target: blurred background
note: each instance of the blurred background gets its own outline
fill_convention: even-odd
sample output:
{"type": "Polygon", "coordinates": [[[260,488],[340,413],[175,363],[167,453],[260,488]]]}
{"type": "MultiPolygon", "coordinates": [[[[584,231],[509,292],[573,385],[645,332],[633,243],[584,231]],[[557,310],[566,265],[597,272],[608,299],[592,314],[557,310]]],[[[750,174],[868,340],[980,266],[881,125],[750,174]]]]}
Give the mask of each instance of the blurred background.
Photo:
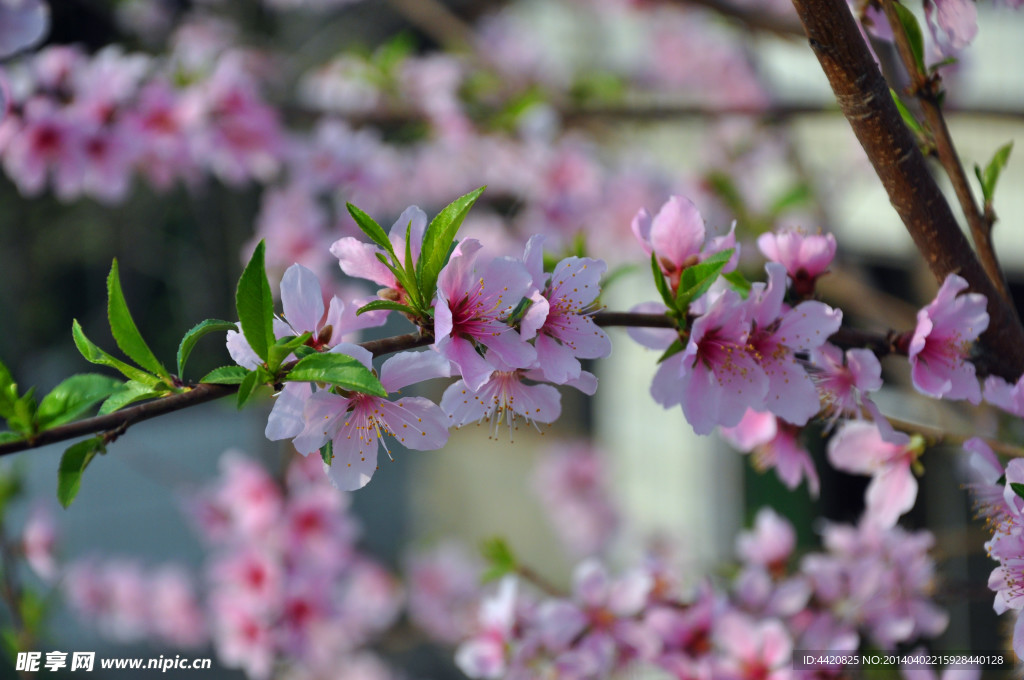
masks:
{"type": "MultiPolygon", "coordinates": [[[[462,229],[495,250],[518,256],[529,234],[547,232],[549,252],[605,258],[615,275],[600,302],[614,311],[657,297],[629,222],[641,206],[653,212],[673,193],[691,197],[714,233],[724,233],[734,221],[745,246],[742,265],[755,279],[763,263],[751,239],[767,230],[788,226],[836,234],[840,254],[820,293],[857,325],[873,330],[906,329],[936,288],[855,141],[786,3],[665,0],[363,0],[54,0],[44,43],[3,63],[9,111],[0,128],[0,356],[20,384],[45,391],[69,374],[91,370],[70,341],[71,320],[77,318],[93,342],[112,349],[105,315],[106,275],[115,256],[134,320],[159,357],[172,357],[182,333],[204,318],[234,319],[234,285],[258,238],[266,238],[272,287],[293,261],[317,271],[327,291],[351,298],[375,292],[343,277],[328,248],[338,237],[359,235],[343,206],[352,201],[387,228],[408,204],[433,215],[451,199],[485,183],[490,186],[462,229]]],[[[578,445],[597,450],[613,516],[597,543],[612,565],[625,565],[657,548],[672,553],[691,583],[732,557],[735,534],[767,503],[794,521],[804,550],[817,544],[815,518],[853,522],[860,514],[865,482],[823,466],[821,440],[814,451],[825,494],[813,500],[804,485],[792,492],[715,437],[696,437],[678,410],[663,411],[647,395],[657,356],[613,329],[613,356],[590,367],[602,382],[594,399],[565,389],[558,423],[494,435],[486,425],[453,433],[449,446],[438,452],[393,451],[370,485],[351,496],[352,514],[362,526],[360,548],[395,574],[407,568],[412,554],[456,538],[472,555],[481,540],[498,534],[547,579],[564,587],[581,552],[567,548],[539,467],[555,451],[578,445]]],[[[10,536],[40,507],[56,517],[56,552],[62,564],[112,554],[147,565],[179,563],[200,583],[207,553],[188,517],[189,493],[212,483],[225,449],[241,449],[278,475],[294,452],[261,436],[270,399],[240,413],[226,400],[135,426],[90,467],[75,505],[64,512],[54,499],[60,445],[18,455],[5,462],[24,482],[24,496],[3,515],[10,536]]],[[[1002,643],[986,582],[990,566],[951,452],[930,454],[921,498],[905,525],[936,531],[942,580],[937,600],[953,614],[944,644],[950,649],[999,649],[1002,643]]],[[[966,166],[984,165],[999,146],[1020,136],[1024,119],[1024,75],[1016,67],[1022,16],[979,2],[979,37],[944,74],[950,126],[966,166]]],[[[36,648],[157,656],[161,645],[89,625],[57,596],[47,596],[45,636],[36,648]]],[[[1011,159],[998,193],[995,241],[1018,300],[1022,291],[1024,166],[1011,159]]],[[[402,631],[379,645],[412,678],[459,678],[449,651],[402,631]]],[[[878,399],[887,413],[960,431],[995,426],[985,416],[895,391],[878,399]]],[[[201,342],[191,360],[190,381],[230,361],[219,340],[201,342]]],[[[896,73],[892,45],[872,39],[883,67],[896,73]]],[[[904,365],[883,364],[893,386],[910,384],[904,365]]],[[[365,338],[408,331],[396,320],[365,338]]]]}

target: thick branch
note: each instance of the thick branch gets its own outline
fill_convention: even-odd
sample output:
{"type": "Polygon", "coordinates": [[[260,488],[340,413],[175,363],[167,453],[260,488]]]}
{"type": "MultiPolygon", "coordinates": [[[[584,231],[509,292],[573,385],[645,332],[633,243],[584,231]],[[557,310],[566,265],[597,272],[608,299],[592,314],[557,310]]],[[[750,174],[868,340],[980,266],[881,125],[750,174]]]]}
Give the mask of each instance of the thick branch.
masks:
{"type": "Polygon", "coordinates": [[[968,281],[972,290],[987,296],[990,326],[982,338],[990,371],[1014,381],[1024,372],[1024,331],[1014,312],[989,279],[970,247],[932,175],[911,133],[904,124],[889,93],[888,87],[863,40],[845,0],[793,0],[812,47],[831,85],[840,106],[883,184],[893,205],[936,278],[941,282],[949,273],[957,273],[968,281]]]}
{"type": "Polygon", "coordinates": [[[975,201],[967,176],[957,153],[939,102],[938,76],[930,76],[922,71],[914,56],[909,40],[901,24],[892,0],[884,0],[883,7],[893,32],[900,57],[911,79],[913,93],[917,96],[934,143],[938,158],[950,181],[970,229],[980,261],[989,278],[1013,309],[1007,281],[998,261],[991,239],[992,222],[982,212],[975,201]]]}

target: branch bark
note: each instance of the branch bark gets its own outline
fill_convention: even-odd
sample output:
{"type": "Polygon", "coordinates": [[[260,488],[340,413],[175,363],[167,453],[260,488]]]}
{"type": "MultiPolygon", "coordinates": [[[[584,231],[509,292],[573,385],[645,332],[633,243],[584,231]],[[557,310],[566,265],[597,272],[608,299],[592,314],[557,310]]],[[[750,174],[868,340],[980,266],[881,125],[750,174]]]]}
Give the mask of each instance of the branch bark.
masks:
{"type": "Polygon", "coordinates": [[[831,85],[840,106],[884,186],[893,205],[937,280],[942,281],[949,273],[957,273],[968,281],[972,290],[987,296],[990,327],[982,337],[985,368],[1013,382],[1024,372],[1024,331],[1013,310],[989,279],[956,221],[948,204],[931,174],[913,136],[903,123],[885,82],[861,35],[845,0],[792,0],[807,34],[810,45],[831,85]]]}

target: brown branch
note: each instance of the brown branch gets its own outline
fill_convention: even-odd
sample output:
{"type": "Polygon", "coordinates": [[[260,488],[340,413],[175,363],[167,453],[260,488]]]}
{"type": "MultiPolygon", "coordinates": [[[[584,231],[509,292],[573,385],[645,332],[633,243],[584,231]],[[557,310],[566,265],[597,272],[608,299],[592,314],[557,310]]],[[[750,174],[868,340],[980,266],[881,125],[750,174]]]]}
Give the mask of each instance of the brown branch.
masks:
{"type": "Polygon", "coordinates": [[[883,8],[894,35],[898,52],[911,81],[911,91],[918,99],[940,163],[948,176],[971,232],[980,262],[991,281],[1014,311],[1007,281],[999,262],[991,240],[991,231],[993,223],[981,210],[975,200],[965,171],[957,153],[940,105],[940,81],[938,75],[931,76],[923,71],[914,56],[907,34],[903,29],[892,0],[883,0],[883,8]]]}
{"type": "Polygon", "coordinates": [[[888,87],[859,32],[846,0],[792,0],[814,51],[844,113],[886,190],[893,205],[936,278],[941,282],[949,273],[956,273],[967,280],[972,290],[986,296],[991,325],[982,338],[989,370],[1013,382],[1024,372],[1024,330],[1007,302],[999,293],[976,258],[933,177],[911,133],[906,127],[890,95],[888,87]]]}
{"type": "Polygon", "coordinates": [[[669,4],[699,6],[713,11],[718,14],[737,21],[750,29],[772,33],[779,36],[789,38],[797,38],[804,37],[799,22],[794,21],[792,17],[783,14],[767,11],[759,11],[724,0],[668,0],[669,4]]]}

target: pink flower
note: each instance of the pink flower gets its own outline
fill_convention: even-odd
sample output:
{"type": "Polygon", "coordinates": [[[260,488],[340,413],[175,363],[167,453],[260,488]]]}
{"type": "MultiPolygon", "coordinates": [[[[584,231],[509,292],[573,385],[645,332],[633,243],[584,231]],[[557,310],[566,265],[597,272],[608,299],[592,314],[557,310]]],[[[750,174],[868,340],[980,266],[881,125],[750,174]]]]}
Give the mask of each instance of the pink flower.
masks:
{"type": "MultiPolygon", "coordinates": [[[[338,258],[342,271],[349,276],[367,279],[385,288],[395,291],[397,301],[406,302],[406,294],[392,272],[378,259],[378,255],[387,255],[384,250],[375,244],[364,242],[352,237],[345,237],[334,242],[330,248],[331,254],[338,258]]],[[[414,259],[418,258],[427,222],[427,215],[418,206],[409,206],[400,216],[393,225],[389,234],[389,239],[398,258],[404,265],[405,253],[405,238],[408,230],[410,237],[410,250],[414,259]]]]}
{"type": "Polygon", "coordinates": [[[542,236],[533,236],[527,244],[523,262],[533,279],[533,285],[540,291],[532,296],[533,303],[524,317],[521,326],[522,336],[527,339],[534,338],[539,372],[550,382],[562,384],[579,377],[581,371],[580,358],[592,359],[608,356],[611,351],[611,343],[606,333],[593,322],[585,310],[593,305],[600,292],[600,280],[606,269],[605,262],[588,258],[570,257],[559,262],[550,277],[543,272],[542,236]]]}
{"type": "Polygon", "coordinates": [[[999,527],[1016,514],[1016,505],[1009,505],[1005,497],[1006,485],[999,482],[1006,477],[1006,471],[992,450],[984,440],[975,437],[964,442],[963,448],[970,453],[969,459],[971,482],[965,485],[969,489],[974,500],[974,505],[980,516],[984,517],[989,526],[999,527]]]}
{"type": "Polygon", "coordinates": [[[821,346],[841,326],[842,312],[816,301],[806,301],[791,309],[783,309],[783,299],[786,288],[786,279],[783,266],[777,263],[769,263],[766,267],[769,278],[767,285],[759,283],[754,284],[747,302],[751,309],[752,329],[748,337],[748,345],[768,378],[768,390],[764,406],[778,416],[795,425],[803,425],[820,410],[820,402],[815,385],[802,366],[796,360],[794,352],[812,350],[821,346]]]}
{"type": "Polygon", "coordinates": [[[480,630],[474,637],[460,645],[455,654],[456,665],[469,677],[496,680],[504,677],[508,666],[507,647],[514,635],[513,629],[516,619],[517,580],[511,576],[506,576],[500,583],[498,592],[481,603],[479,615],[480,630]]]}
{"type": "Polygon", "coordinates": [[[518,429],[517,418],[521,418],[528,423],[553,423],[561,413],[560,394],[553,386],[542,384],[527,384],[522,381],[528,377],[528,372],[505,365],[502,361],[489,353],[487,359],[494,368],[489,376],[475,391],[466,380],[459,380],[448,387],[442,397],[441,408],[448,416],[449,425],[458,428],[472,422],[488,420],[492,426],[492,436],[496,436],[498,427],[504,422],[512,430],[518,429]]]}
{"type": "MultiPolygon", "coordinates": [[[[448,420],[437,405],[424,397],[400,397],[392,401],[364,393],[354,392],[344,396],[322,389],[315,392],[306,402],[303,412],[304,429],[294,440],[294,446],[302,454],[315,453],[329,441],[333,442],[334,460],[326,467],[329,478],[342,490],[353,490],[366,486],[377,468],[378,444],[386,433],[405,446],[417,450],[433,450],[443,447],[448,438],[448,420]]],[[[398,392],[409,385],[429,379],[448,376],[450,372],[449,362],[432,352],[403,352],[388,359],[381,368],[380,382],[389,393],[398,392]]]]}
{"type": "Polygon", "coordinates": [[[646,253],[656,255],[659,267],[667,278],[673,291],[678,288],[682,271],[715,253],[735,247],[735,239],[731,233],[722,239],[715,239],[705,251],[706,230],[700,212],[689,199],[673,195],[661,208],[653,220],[645,208],[641,208],[631,223],[631,229],[646,253]]]}
{"type": "Polygon", "coordinates": [[[156,570],[151,576],[150,587],[150,607],[152,634],[157,638],[177,647],[194,648],[204,645],[208,640],[205,617],[196,596],[192,580],[182,569],[169,565],[156,570]]]}
{"type": "Polygon", "coordinates": [[[833,422],[842,416],[859,417],[861,406],[868,407],[870,401],[865,395],[869,392],[876,391],[882,387],[881,367],[877,357],[868,349],[853,349],[846,352],[830,344],[825,344],[812,351],[811,356],[813,368],[811,374],[816,384],[820,397],[831,417],[833,422]]]}
{"type": "Polygon", "coordinates": [[[752,452],[754,467],[761,471],[774,469],[777,476],[791,491],[806,477],[810,494],[816,498],[820,490],[820,481],[809,452],[799,441],[799,428],[779,421],[773,414],[767,412],[761,413],[749,408],[738,425],[730,428],[722,428],[720,432],[727,442],[742,452],[752,452]]]}
{"type": "Polygon", "coordinates": [[[477,257],[482,246],[477,241],[470,239],[462,241],[439,276],[435,312],[435,350],[458,366],[464,381],[472,391],[479,390],[495,370],[495,366],[477,353],[474,341],[486,346],[496,358],[512,369],[527,368],[537,359],[537,351],[502,319],[530,292],[531,276],[522,264],[510,258],[497,258],[482,266],[477,266],[477,257]]]}
{"type": "Polygon", "coordinates": [[[687,348],[661,363],[650,389],[654,399],[665,408],[680,404],[687,420],[697,434],[708,434],[718,425],[729,427],[739,423],[747,409],[762,406],[769,387],[769,378],[750,353],[747,341],[749,330],[748,308],[734,291],[728,290],[713,302],[706,313],[693,323],[687,348]]]}
{"type": "Polygon", "coordinates": [[[58,575],[58,567],[54,553],[54,547],[56,540],[56,524],[52,514],[44,505],[36,505],[31,511],[25,522],[21,540],[22,548],[26,561],[33,571],[46,583],[52,583],[58,575]]]}
{"type": "Polygon", "coordinates": [[[774,570],[784,569],[786,563],[795,548],[796,535],[791,523],[771,509],[766,507],[759,510],[755,520],[754,530],[740,533],[736,540],[736,553],[746,562],[774,570]]]}
{"type": "Polygon", "coordinates": [[[446,542],[433,549],[412,554],[406,561],[406,582],[408,590],[408,609],[410,618],[415,625],[428,634],[430,638],[448,644],[455,644],[470,637],[480,603],[481,590],[479,585],[483,567],[460,543],[446,542]]]}
{"type": "Polygon", "coordinates": [[[989,325],[985,296],[975,293],[959,296],[959,292],[967,289],[968,284],[963,278],[951,273],[943,283],[935,299],[918,313],[917,325],[910,342],[908,355],[912,368],[912,381],[917,390],[934,398],[965,399],[977,405],[981,398],[973,364],[966,360],[969,356],[971,344],[989,325]]]}
{"type": "Polygon", "coordinates": [[[977,10],[972,0],[925,0],[924,5],[926,21],[938,52],[942,56],[951,56],[966,48],[973,40],[978,32],[977,17],[977,10]]]}
{"type": "Polygon", "coordinates": [[[794,283],[794,292],[801,297],[809,297],[813,292],[816,279],[827,272],[836,252],[836,242],[833,234],[806,234],[792,229],[779,232],[767,232],[758,237],[757,244],[762,253],[769,260],[783,265],[787,273],[794,283]]]}
{"type": "Polygon", "coordinates": [[[899,517],[911,509],[916,501],[918,486],[911,467],[924,445],[899,432],[894,433],[891,441],[886,441],[875,424],[863,421],[849,421],[842,426],[829,442],[827,450],[830,462],[838,469],[857,474],[869,474],[873,477],[866,492],[867,516],[883,528],[889,528],[895,525],[899,517]]]}
{"type": "Polygon", "coordinates": [[[757,622],[742,614],[728,611],[717,624],[715,630],[715,637],[723,656],[717,669],[716,677],[740,680],[757,678],[767,680],[788,680],[794,676],[791,667],[792,640],[781,622],[773,619],[757,622]]]}
{"type": "Polygon", "coordinates": [[[1017,416],[1024,417],[1024,375],[1012,386],[1002,378],[993,375],[986,378],[984,385],[984,399],[989,403],[1017,416]]]}

